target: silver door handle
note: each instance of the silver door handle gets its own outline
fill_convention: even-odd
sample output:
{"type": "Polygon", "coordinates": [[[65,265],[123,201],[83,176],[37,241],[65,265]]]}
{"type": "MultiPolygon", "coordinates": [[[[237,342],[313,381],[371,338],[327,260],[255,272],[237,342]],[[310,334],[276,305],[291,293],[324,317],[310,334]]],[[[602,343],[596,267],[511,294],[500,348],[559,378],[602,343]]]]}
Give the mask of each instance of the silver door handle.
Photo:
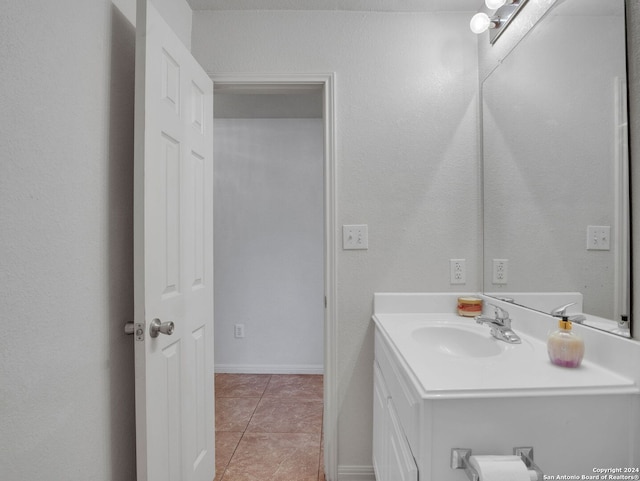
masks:
{"type": "Polygon", "coordinates": [[[155,339],[161,333],[167,335],[172,335],[174,331],[174,323],[170,321],[166,322],[161,322],[158,318],[151,320],[150,327],[150,336],[155,339]]]}

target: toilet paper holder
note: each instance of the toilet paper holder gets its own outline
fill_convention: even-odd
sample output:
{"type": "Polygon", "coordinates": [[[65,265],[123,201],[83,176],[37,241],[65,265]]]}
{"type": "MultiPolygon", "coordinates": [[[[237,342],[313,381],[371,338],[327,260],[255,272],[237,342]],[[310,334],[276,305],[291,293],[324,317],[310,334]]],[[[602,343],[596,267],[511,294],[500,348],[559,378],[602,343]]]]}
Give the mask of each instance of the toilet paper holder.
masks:
{"type": "MultiPolygon", "coordinates": [[[[452,448],[451,453],[451,469],[463,469],[471,481],[480,481],[479,475],[475,469],[469,465],[469,459],[472,454],[472,450],[465,448],[452,448]]],[[[513,454],[521,457],[521,458],[528,470],[535,471],[538,480],[543,480],[544,476],[542,471],[534,462],[533,447],[513,447],[513,454]]]]}

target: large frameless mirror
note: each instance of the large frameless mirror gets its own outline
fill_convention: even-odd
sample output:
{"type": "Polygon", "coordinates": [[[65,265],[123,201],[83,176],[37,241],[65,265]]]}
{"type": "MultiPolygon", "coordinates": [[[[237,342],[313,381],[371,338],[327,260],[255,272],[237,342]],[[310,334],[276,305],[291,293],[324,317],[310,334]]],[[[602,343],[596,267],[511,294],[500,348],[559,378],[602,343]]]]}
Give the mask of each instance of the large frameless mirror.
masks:
{"type": "Polygon", "coordinates": [[[576,321],[623,335],[629,335],[629,326],[622,323],[630,316],[630,247],[626,64],[624,0],[559,0],[482,84],[484,254],[484,292],[548,313],[564,305],[574,303],[565,310],[576,321]]]}

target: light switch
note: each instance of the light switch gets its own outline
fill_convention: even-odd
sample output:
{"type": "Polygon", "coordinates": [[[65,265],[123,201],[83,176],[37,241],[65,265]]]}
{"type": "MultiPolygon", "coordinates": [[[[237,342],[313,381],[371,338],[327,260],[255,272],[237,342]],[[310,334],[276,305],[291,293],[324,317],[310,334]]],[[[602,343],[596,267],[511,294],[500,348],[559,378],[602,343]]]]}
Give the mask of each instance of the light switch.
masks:
{"type": "Polygon", "coordinates": [[[343,250],[368,249],[368,225],[343,225],[343,250]]]}
{"type": "Polygon", "coordinates": [[[587,226],[587,250],[610,250],[610,226],[587,226]]]}

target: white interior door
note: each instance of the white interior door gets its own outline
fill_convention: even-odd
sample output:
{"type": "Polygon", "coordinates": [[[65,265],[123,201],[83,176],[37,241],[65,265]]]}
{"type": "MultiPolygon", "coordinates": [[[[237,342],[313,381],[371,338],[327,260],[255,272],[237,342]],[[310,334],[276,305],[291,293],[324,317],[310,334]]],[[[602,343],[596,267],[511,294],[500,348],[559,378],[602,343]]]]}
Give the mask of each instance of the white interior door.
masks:
{"type": "Polygon", "coordinates": [[[135,245],[135,343],[136,422],[138,481],[212,481],[215,472],[213,366],[213,127],[213,83],[148,0],[139,0],[137,14],[136,68],[135,245]],[[156,318],[161,324],[160,333],[154,338],[152,323],[156,318]]]}

